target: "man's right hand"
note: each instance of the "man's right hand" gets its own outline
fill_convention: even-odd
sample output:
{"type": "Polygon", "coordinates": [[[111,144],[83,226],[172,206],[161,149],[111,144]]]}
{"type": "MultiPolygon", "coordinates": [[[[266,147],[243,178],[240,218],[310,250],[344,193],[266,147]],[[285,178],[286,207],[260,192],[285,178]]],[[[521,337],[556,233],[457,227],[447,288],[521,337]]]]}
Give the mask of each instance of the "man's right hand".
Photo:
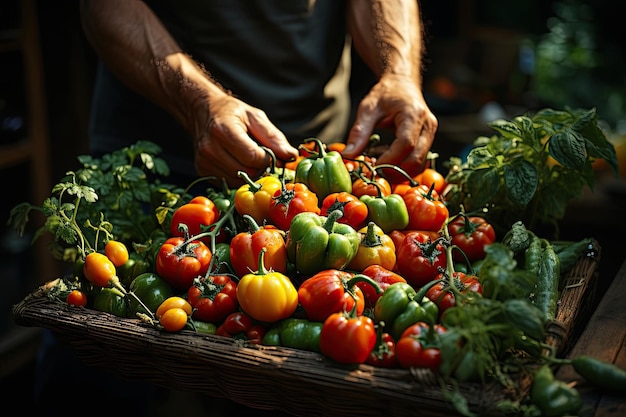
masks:
{"type": "Polygon", "coordinates": [[[240,185],[242,181],[237,174],[239,170],[244,171],[253,178],[257,177],[270,165],[270,157],[261,145],[270,148],[275,154],[278,166],[283,161],[295,160],[299,151],[291,145],[285,136],[268,118],[265,112],[257,108],[253,107],[230,95],[225,93],[219,97],[214,96],[209,99],[208,112],[204,105],[200,105],[198,111],[204,114],[197,114],[194,127],[195,147],[195,165],[199,176],[214,176],[219,179],[224,178],[230,187],[240,185]]]}

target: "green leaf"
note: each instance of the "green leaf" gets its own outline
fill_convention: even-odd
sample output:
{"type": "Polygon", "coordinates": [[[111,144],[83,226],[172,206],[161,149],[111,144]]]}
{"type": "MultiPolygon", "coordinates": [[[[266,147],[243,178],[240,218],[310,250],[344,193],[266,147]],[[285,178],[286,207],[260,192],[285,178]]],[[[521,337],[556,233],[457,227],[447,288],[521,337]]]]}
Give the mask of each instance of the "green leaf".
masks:
{"type": "Polygon", "coordinates": [[[487,146],[473,148],[469,153],[467,157],[467,165],[473,169],[477,169],[496,166],[498,162],[497,158],[494,155],[487,146]]]}
{"type": "Polygon", "coordinates": [[[157,174],[161,176],[169,176],[170,174],[170,169],[166,162],[163,159],[159,158],[155,158],[154,160],[153,158],[154,164],[154,169],[153,171],[157,174]]]}
{"type": "Polygon", "coordinates": [[[472,207],[466,207],[469,209],[480,208],[491,201],[497,193],[500,187],[500,177],[496,168],[479,169],[472,172],[472,175],[467,178],[467,184],[469,191],[472,207]]]}
{"type": "Polygon", "coordinates": [[[577,131],[581,131],[587,126],[591,124],[596,121],[597,117],[596,116],[596,112],[595,108],[587,110],[582,110],[575,113],[575,121],[572,125],[572,129],[577,131]]]}
{"type": "Polygon", "coordinates": [[[551,156],[557,161],[566,167],[579,171],[583,170],[587,158],[587,154],[585,148],[585,139],[577,132],[570,129],[564,129],[564,130],[557,132],[550,137],[548,145],[548,149],[551,156]]]}
{"type": "Polygon", "coordinates": [[[610,165],[613,170],[615,175],[619,176],[618,160],[614,145],[608,140],[602,130],[596,124],[591,124],[586,126],[580,133],[584,136],[587,153],[590,157],[603,159],[610,165]]]}
{"type": "Polygon", "coordinates": [[[498,132],[504,137],[509,138],[521,138],[523,134],[522,131],[517,124],[511,121],[500,119],[488,123],[488,126],[492,128],[498,132]]]}
{"type": "Polygon", "coordinates": [[[514,204],[521,208],[526,207],[533,198],[537,189],[539,181],[538,172],[535,166],[526,160],[516,159],[504,167],[504,182],[506,190],[508,196],[514,204]]]}

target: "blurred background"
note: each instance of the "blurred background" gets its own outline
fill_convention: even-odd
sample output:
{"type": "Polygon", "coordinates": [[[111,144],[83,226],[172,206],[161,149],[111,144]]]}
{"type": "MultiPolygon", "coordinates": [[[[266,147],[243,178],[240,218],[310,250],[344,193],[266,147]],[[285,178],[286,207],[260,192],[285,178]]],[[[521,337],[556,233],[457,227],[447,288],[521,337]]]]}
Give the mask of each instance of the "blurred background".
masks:
{"type": "MultiPolygon", "coordinates": [[[[621,177],[616,179],[606,166],[598,166],[598,185],[578,201],[572,202],[562,226],[562,239],[597,238],[602,246],[598,299],[626,257],[616,239],[626,228],[623,218],[626,196],[624,189],[626,120],[626,26],[611,0],[439,0],[421,2],[425,31],[424,88],[429,105],[439,119],[439,129],[433,151],[440,154],[437,167],[444,172],[443,160],[463,153],[478,136],[492,133],[485,123],[500,117],[510,117],[545,107],[596,108],[608,136],[615,146],[620,159],[621,177]]],[[[51,2],[31,0],[4,0],[0,6],[0,167],[4,181],[0,228],[0,380],[5,398],[28,398],[32,389],[33,366],[39,342],[39,329],[21,328],[13,323],[9,308],[39,285],[55,276],[60,266],[45,259],[45,241],[31,248],[34,227],[21,236],[6,227],[10,209],[22,201],[41,203],[55,182],[76,165],[76,156],[87,153],[87,124],[96,59],[81,31],[78,15],[78,2],[51,2]]],[[[370,81],[356,61],[353,87],[356,92],[370,81]]]]}

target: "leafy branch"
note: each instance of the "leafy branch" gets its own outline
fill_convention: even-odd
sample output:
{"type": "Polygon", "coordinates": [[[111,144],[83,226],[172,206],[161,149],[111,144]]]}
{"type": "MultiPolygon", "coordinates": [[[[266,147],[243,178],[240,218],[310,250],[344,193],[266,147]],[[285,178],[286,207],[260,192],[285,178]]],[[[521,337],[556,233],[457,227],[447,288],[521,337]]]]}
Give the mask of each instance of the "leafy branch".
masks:
{"type": "Polygon", "coordinates": [[[79,156],[80,168],[69,172],[52,188],[50,196],[39,206],[26,202],[17,205],[11,210],[8,223],[22,236],[32,211],[39,211],[46,217],[45,223],[35,233],[33,241],[50,232],[54,238],[50,250],[55,259],[72,262],[89,252],[102,249],[105,242],[111,238],[125,242],[143,242],[149,239],[151,233],[160,226],[154,214],[154,206],[174,206],[180,199],[180,189],[173,185],[160,182],[159,178],[169,175],[169,168],[163,159],[156,156],[162,150],[156,144],[146,141],[141,141],[98,158],[87,155],[79,156]]]}
{"type": "Polygon", "coordinates": [[[564,216],[569,201],[582,195],[585,186],[593,190],[595,178],[592,163],[597,159],[605,159],[618,176],[618,165],[615,149],[599,127],[595,109],[585,110],[564,110],[542,109],[533,116],[523,115],[510,120],[498,120],[487,124],[497,132],[493,137],[478,137],[465,162],[454,156],[448,162],[449,172],[446,179],[450,187],[445,196],[452,215],[463,205],[467,211],[483,211],[492,224],[500,230],[506,230],[515,222],[520,220],[533,229],[538,226],[551,225],[558,231],[558,223],[564,216]]]}

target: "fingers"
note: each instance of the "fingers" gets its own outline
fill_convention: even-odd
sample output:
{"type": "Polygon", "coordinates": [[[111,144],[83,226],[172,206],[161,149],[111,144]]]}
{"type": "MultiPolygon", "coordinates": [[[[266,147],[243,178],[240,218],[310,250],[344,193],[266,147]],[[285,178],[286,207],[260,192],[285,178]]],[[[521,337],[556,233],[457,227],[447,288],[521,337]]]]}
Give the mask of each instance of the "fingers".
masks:
{"type": "Polygon", "coordinates": [[[382,164],[394,164],[406,171],[409,175],[414,176],[421,172],[424,167],[428,153],[432,146],[437,128],[437,119],[429,112],[421,118],[409,118],[401,121],[396,130],[396,138],[392,143],[388,150],[382,154],[377,159],[377,163],[382,164]]]}
{"type": "Polygon", "coordinates": [[[374,102],[366,97],[359,105],[353,126],[351,127],[343,154],[345,156],[349,158],[354,158],[361,154],[368,144],[371,135],[378,123],[382,115],[378,110],[374,102]]]}
{"type": "Polygon", "coordinates": [[[283,133],[271,123],[264,112],[254,108],[248,115],[249,124],[247,125],[249,134],[257,140],[261,144],[271,149],[274,153],[277,159],[281,161],[290,161],[294,159],[298,156],[298,150],[291,145],[283,133]]]}
{"type": "Polygon", "coordinates": [[[395,138],[388,150],[377,158],[377,163],[397,165],[413,176],[422,171],[429,151],[434,141],[435,134],[438,126],[438,121],[427,106],[420,91],[413,81],[405,77],[397,77],[392,76],[382,78],[370,91],[359,105],[354,124],[350,130],[344,156],[349,157],[356,157],[364,150],[374,129],[382,127],[390,127],[395,128],[395,138]]]}
{"type": "Polygon", "coordinates": [[[198,174],[202,176],[214,176],[220,178],[224,178],[229,185],[241,185],[243,180],[236,173],[243,170],[253,178],[260,176],[271,163],[271,156],[259,145],[263,145],[272,150],[277,159],[277,165],[282,165],[278,162],[291,160],[297,157],[298,150],[291,146],[282,132],[275,127],[263,112],[237,101],[230,101],[221,107],[221,111],[215,111],[211,120],[196,143],[195,163],[198,174]]]}

